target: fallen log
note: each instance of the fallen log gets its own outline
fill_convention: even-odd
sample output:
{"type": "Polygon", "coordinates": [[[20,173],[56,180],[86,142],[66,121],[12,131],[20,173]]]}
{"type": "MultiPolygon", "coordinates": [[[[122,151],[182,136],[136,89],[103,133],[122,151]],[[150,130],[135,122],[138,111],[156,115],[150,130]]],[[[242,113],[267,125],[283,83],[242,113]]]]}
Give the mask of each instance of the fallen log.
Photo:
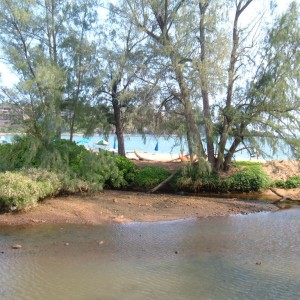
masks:
{"type": "Polygon", "coordinates": [[[172,174],[166,179],[159,184],[155,187],[149,191],[149,193],[153,193],[157,191],[158,190],[168,182],[174,177],[175,173],[173,174],[172,174]]]}
{"type": "Polygon", "coordinates": [[[289,196],[280,194],[279,192],[272,188],[269,188],[274,194],[280,197],[280,199],[273,202],[274,203],[276,204],[277,203],[285,201],[291,201],[300,202],[300,200],[299,199],[295,199],[289,196]]]}

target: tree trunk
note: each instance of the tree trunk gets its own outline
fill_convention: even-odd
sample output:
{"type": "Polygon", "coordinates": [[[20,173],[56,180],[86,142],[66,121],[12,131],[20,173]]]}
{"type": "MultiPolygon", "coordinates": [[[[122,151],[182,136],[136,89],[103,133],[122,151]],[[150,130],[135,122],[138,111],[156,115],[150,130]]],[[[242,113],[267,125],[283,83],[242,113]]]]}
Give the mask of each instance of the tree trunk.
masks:
{"type": "Polygon", "coordinates": [[[123,129],[121,117],[121,112],[120,105],[119,103],[117,90],[118,84],[116,81],[112,86],[112,104],[113,106],[115,123],[117,140],[118,140],[118,154],[123,156],[125,157],[126,156],[125,149],[124,138],[123,133],[123,129]]]}
{"type": "Polygon", "coordinates": [[[253,0],[248,0],[242,7],[242,0],[237,5],[233,27],[232,36],[232,40],[233,46],[232,44],[231,54],[228,71],[228,78],[227,89],[226,104],[223,110],[223,122],[222,131],[219,143],[218,155],[217,160],[215,167],[216,171],[221,170],[224,166],[224,160],[226,143],[227,143],[232,124],[232,120],[233,116],[231,114],[233,113],[232,104],[232,100],[233,90],[235,78],[236,64],[238,57],[239,36],[238,27],[238,21],[241,14],[245,9],[253,0]]]}
{"type": "Polygon", "coordinates": [[[200,50],[201,70],[199,70],[200,79],[201,83],[201,92],[202,96],[203,110],[205,126],[207,153],[208,160],[213,167],[215,163],[214,151],[213,134],[213,123],[211,117],[209,98],[208,89],[208,79],[207,68],[205,67],[206,61],[206,44],[205,25],[205,21],[206,11],[211,1],[207,1],[203,3],[199,3],[200,15],[199,34],[200,32],[200,50]]]}
{"type": "Polygon", "coordinates": [[[229,150],[225,157],[223,168],[227,171],[229,168],[232,161],[233,156],[237,148],[242,141],[242,138],[240,137],[236,137],[229,150]]]}
{"type": "Polygon", "coordinates": [[[180,92],[180,99],[178,99],[182,104],[184,108],[184,117],[186,121],[187,131],[189,133],[187,136],[189,149],[191,160],[193,159],[195,153],[198,157],[198,159],[205,156],[205,154],[201,138],[200,130],[195,119],[194,114],[191,103],[189,98],[189,94],[188,89],[185,82],[182,68],[184,68],[182,64],[178,63],[176,56],[173,50],[171,53],[170,51],[170,56],[177,82],[179,86],[180,92]]]}

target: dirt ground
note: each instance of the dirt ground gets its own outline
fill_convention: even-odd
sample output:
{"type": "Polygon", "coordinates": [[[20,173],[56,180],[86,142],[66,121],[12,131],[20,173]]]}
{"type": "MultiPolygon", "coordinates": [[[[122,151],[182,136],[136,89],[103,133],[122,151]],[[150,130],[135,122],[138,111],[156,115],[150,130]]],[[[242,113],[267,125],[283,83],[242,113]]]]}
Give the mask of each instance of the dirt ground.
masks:
{"type": "MultiPolygon", "coordinates": [[[[79,224],[101,224],[107,222],[144,222],[165,221],[179,219],[198,217],[221,216],[225,215],[253,213],[263,211],[274,211],[280,209],[269,201],[238,200],[235,195],[229,195],[225,198],[216,197],[212,198],[194,195],[168,194],[152,194],[133,192],[104,190],[103,192],[91,195],[84,194],[46,199],[37,206],[25,212],[11,213],[0,214],[0,225],[10,225],[33,224],[49,223],[54,224],[70,223],[79,224]]],[[[264,163],[264,168],[273,179],[284,179],[288,176],[299,174],[299,164],[295,162],[278,161],[264,163]]],[[[281,199],[270,191],[266,192],[254,195],[238,195],[246,198],[267,199],[273,201],[281,199]]],[[[173,171],[180,167],[180,163],[153,163],[136,161],[138,166],[149,165],[158,165],[163,166],[173,171]]],[[[294,198],[295,199],[300,199],[300,189],[296,189],[287,191],[281,190],[276,190],[280,193],[294,198]]]]}

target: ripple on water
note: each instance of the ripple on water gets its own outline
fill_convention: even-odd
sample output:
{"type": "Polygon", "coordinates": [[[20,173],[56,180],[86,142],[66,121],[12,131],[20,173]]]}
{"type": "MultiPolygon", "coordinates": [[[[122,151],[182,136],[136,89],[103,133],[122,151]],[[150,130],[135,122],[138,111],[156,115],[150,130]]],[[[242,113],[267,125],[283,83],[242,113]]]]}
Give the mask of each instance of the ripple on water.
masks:
{"type": "Polygon", "coordinates": [[[0,228],[0,251],[4,251],[0,256],[0,299],[132,299],[289,299],[300,299],[300,209],[273,213],[202,219],[176,222],[123,224],[100,226],[55,226],[45,225],[30,227],[0,228]],[[10,249],[13,243],[20,243],[24,247],[16,250],[10,249]]]}

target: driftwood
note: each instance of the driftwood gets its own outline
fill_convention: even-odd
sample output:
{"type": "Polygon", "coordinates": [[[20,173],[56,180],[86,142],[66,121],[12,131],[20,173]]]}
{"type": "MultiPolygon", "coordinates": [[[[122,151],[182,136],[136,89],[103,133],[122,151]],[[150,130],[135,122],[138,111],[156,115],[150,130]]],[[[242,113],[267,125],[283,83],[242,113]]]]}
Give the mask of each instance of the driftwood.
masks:
{"type": "Polygon", "coordinates": [[[274,189],[273,188],[269,188],[274,194],[282,198],[273,202],[274,203],[276,203],[274,204],[281,202],[287,201],[291,201],[300,202],[300,200],[299,199],[295,199],[289,196],[283,195],[278,192],[274,189]]]}
{"type": "Polygon", "coordinates": [[[159,184],[155,187],[149,191],[149,193],[153,193],[155,192],[163,186],[168,182],[174,177],[175,173],[173,174],[172,174],[166,179],[159,184]]]}

